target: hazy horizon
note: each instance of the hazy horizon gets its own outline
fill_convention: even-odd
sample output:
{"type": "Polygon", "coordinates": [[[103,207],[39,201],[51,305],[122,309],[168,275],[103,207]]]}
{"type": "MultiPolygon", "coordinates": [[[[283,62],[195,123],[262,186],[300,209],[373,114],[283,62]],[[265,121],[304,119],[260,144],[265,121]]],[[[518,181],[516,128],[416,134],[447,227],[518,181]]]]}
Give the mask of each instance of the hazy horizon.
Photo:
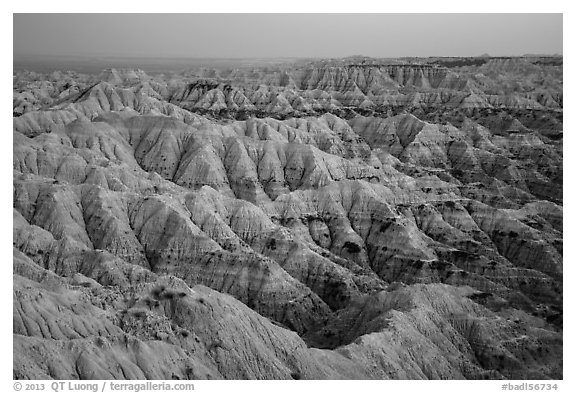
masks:
{"type": "Polygon", "coordinates": [[[526,54],[563,55],[563,14],[14,14],[13,58],[38,57],[117,58],[128,59],[246,59],[303,58],[339,58],[359,55],[378,58],[448,56],[521,56],[526,54]]]}

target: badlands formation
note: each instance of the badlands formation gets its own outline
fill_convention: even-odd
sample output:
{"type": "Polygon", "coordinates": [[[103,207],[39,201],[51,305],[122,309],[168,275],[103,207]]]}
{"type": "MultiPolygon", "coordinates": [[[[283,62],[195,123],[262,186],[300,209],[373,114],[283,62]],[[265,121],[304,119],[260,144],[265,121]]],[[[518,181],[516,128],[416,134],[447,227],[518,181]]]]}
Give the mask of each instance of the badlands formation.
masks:
{"type": "Polygon", "coordinates": [[[450,58],[378,60],[361,57],[234,69],[199,68],[180,73],[147,75],[143,70],[109,69],[96,76],[63,71],[44,74],[22,71],[13,74],[13,371],[14,379],[562,379],[563,129],[562,57],[450,58]]]}

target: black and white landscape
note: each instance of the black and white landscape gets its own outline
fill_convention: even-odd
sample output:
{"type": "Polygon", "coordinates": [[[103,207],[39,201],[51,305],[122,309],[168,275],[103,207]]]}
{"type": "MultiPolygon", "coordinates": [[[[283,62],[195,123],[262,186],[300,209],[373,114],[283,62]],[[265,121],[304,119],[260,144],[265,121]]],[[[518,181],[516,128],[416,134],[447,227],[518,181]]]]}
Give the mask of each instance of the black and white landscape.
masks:
{"type": "MultiPolygon", "coordinates": [[[[65,57],[15,56],[13,79],[13,373],[14,379],[563,379],[563,57],[534,48],[534,55],[519,53],[467,56],[359,56],[352,46],[348,56],[266,58],[260,54],[246,58],[184,59],[126,59],[77,60],[65,57]]],[[[15,16],[15,26],[27,20],[15,16]]]]}

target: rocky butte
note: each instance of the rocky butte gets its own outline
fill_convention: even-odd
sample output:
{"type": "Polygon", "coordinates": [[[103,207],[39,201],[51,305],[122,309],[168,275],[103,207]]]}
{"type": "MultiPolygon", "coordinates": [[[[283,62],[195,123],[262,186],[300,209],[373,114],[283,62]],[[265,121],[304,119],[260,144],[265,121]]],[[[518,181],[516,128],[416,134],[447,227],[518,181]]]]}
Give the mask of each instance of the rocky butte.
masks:
{"type": "Polygon", "coordinates": [[[47,74],[19,71],[13,77],[13,377],[21,379],[562,379],[563,335],[562,284],[563,272],[563,70],[562,57],[379,59],[357,57],[230,69],[195,68],[181,73],[150,74],[138,69],[108,69],[95,76],[64,70],[47,74]]]}

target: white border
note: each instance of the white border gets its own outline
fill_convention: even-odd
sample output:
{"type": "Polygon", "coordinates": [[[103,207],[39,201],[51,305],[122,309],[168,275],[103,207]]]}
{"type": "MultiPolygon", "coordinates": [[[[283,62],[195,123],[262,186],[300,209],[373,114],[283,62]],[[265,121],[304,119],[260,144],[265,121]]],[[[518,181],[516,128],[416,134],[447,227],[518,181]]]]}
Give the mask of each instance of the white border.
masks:
{"type": "MultiPolygon", "coordinates": [[[[576,277],[573,264],[575,254],[573,245],[576,240],[573,227],[576,207],[571,203],[575,198],[575,182],[570,176],[576,172],[575,155],[571,153],[575,146],[573,133],[575,129],[573,100],[574,84],[574,62],[571,41],[574,37],[574,15],[568,1],[521,1],[483,0],[478,2],[409,0],[404,2],[381,2],[362,0],[351,2],[313,2],[309,0],[288,0],[282,3],[261,0],[243,1],[222,0],[202,3],[176,2],[100,0],[96,2],[61,1],[57,4],[53,1],[26,0],[3,5],[1,17],[1,36],[3,53],[12,53],[12,12],[153,12],[242,12],[337,12],[341,13],[362,12],[409,12],[430,13],[463,12],[468,13],[487,12],[510,13],[525,12],[564,13],[564,64],[565,108],[564,129],[568,131],[564,143],[564,163],[567,180],[565,184],[565,221],[564,276],[568,279],[564,289],[565,302],[564,319],[565,332],[564,337],[564,381],[558,382],[561,391],[574,391],[575,386],[573,353],[574,349],[574,286],[571,281],[576,277]]],[[[219,382],[198,382],[196,391],[218,390],[261,391],[286,391],[296,389],[312,390],[349,391],[360,389],[370,391],[413,389],[428,391],[488,392],[501,390],[501,383],[494,381],[481,382],[441,381],[418,382],[414,381],[377,381],[371,382],[337,381],[300,381],[291,383],[239,381],[231,383],[219,382]]],[[[8,115],[8,109],[11,102],[11,65],[6,60],[3,64],[2,81],[2,106],[7,113],[2,119],[5,140],[1,143],[0,172],[5,189],[1,195],[2,217],[2,272],[0,276],[2,292],[2,310],[9,315],[12,284],[11,262],[12,258],[9,241],[12,237],[11,225],[12,175],[10,159],[12,155],[11,119],[8,115]]],[[[12,324],[6,315],[5,320],[0,326],[0,335],[3,339],[3,354],[0,358],[0,391],[12,391],[12,324]]]]}

